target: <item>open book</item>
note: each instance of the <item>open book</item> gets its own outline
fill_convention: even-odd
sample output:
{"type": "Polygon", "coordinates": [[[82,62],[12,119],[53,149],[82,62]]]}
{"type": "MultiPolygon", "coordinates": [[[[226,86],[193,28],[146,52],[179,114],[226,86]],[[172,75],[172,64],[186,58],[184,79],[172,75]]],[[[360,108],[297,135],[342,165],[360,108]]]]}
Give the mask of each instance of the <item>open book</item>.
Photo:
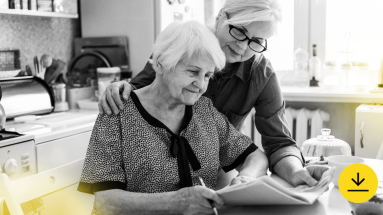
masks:
{"type": "Polygon", "coordinates": [[[297,189],[287,182],[278,176],[274,174],[270,176],[263,176],[254,181],[248,182],[241,184],[226,187],[215,192],[223,198],[226,205],[296,205],[313,204],[326,190],[331,180],[331,177],[322,187],[318,187],[318,188],[311,191],[301,192],[303,191],[297,191],[297,189]]]}

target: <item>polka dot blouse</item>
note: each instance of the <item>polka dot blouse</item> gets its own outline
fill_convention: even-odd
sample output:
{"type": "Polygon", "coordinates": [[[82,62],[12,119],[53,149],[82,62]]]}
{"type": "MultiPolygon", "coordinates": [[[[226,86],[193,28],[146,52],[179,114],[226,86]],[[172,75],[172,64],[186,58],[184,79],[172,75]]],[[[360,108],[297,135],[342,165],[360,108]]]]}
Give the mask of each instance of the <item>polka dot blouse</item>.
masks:
{"type": "Polygon", "coordinates": [[[203,96],[192,106],[186,106],[184,119],[179,134],[174,134],[163,124],[147,112],[133,91],[130,97],[124,104],[124,108],[119,115],[99,115],[94,126],[87,152],[78,190],[82,192],[93,194],[94,192],[111,189],[122,189],[130,192],[153,193],[175,191],[186,186],[201,185],[197,177],[202,177],[207,187],[215,189],[218,173],[220,168],[227,172],[239,166],[245,160],[248,155],[257,149],[250,138],[240,133],[228,122],[227,118],[216,110],[209,99],[203,96]]]}

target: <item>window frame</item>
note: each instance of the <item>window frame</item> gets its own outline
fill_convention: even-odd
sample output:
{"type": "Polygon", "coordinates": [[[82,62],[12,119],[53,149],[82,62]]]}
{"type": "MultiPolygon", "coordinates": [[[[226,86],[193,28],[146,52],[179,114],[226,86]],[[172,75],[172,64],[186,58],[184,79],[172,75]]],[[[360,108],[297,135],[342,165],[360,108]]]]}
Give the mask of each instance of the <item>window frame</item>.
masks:
{"type": "Polygon", "coordinates": [[[321,62],[325,62],[326,58],[326,0],[294,0],[294,51],[301,46],[305,50],[309,51],[311,57],[312,51],[313,44],[316,44],[317,56],[320,58],[321,62]]]}

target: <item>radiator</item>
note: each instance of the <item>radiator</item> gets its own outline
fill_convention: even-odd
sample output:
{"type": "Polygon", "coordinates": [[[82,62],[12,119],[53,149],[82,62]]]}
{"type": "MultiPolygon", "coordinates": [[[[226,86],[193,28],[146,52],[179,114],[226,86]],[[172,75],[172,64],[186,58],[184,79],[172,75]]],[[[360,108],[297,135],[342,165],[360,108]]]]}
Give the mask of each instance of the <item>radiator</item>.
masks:
{"type": "MultiPolygon", "coordinates": [[[[291,133],[299,148],[305,140],[315,137],[321,134],[320,130],[326,127],[326,122],[330,121],[330,114],[319,109],[315,110],[309,110],[305,108],[298,109],[294,109],[289,107],[285,111],[285,116],[291,133]]],[[[263,150],[261,137],[254,124],[254,120],[255,112],[256,111],[252,110],[244,121],[240,131],[251,138],[257,146],[263,150]]]]}

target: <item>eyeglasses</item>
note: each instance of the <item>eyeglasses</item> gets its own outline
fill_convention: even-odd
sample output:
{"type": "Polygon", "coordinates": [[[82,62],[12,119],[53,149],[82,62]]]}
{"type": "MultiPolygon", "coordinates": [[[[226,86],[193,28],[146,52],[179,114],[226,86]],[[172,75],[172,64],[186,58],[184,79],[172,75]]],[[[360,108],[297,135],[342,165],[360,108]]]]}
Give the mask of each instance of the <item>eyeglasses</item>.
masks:
{"type": "Polygon", "coordinates": [[[258,53],[259,53],[263,52],[267,50],[267,40],[265,39],[256,37],[250,38],[245,34],[244,30],[236,27],[232,25],[229,25],[229,32],[232,37],[239,41],[243,41],[248,40],[248,45],[250,49],[258,53]]]}

